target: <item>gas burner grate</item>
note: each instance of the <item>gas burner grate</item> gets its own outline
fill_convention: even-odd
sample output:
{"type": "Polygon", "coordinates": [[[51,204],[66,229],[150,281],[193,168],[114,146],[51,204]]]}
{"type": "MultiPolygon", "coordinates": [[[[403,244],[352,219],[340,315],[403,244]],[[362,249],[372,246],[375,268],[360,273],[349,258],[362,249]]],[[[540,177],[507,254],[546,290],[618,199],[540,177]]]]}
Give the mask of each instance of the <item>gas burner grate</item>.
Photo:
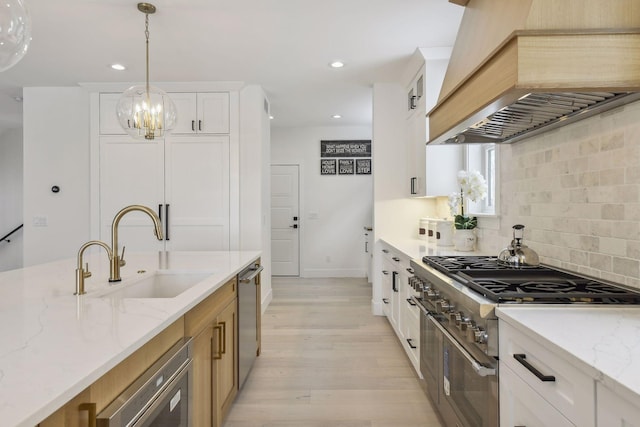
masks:
{"type": "Polygon", "coordinates": [[[596,279],[580,276],[545,266],[540,266],[519,268],[497,264],[497,257],[483,256],[424,256],[423,261],[446,275],[455,279],[494,302],[505,303],[558,303],[562,304],[575,303],[604,304],[640,304],[640,293],[617,285],[602,282],[596,279]]]}
{"type": "Polygon", "coordinates": [[[485,270],[489,271],[504,270],[535,270],[546,269],[545,267],[537,266],[530,266],[516,267],[498,264],[497,257],[493,256],[425,256],[422,261],[446,274],[460,271],[471,270],[485,270]]]}

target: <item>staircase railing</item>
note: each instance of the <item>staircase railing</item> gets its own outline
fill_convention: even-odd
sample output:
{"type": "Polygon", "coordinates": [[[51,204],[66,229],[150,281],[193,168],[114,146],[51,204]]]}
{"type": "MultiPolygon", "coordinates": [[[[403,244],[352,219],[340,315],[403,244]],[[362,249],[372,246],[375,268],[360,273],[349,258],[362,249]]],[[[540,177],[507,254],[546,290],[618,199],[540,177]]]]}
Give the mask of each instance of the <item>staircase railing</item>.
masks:
{"type": "Polygon", "coordinates": [[[24,224],[21,224],[15,228],[4,236],[5,237],[0,238],[0,242],[5,242],[9,243],[12,241],[8,238],[11,236],[16,232],[22,228],[24,224]]]}

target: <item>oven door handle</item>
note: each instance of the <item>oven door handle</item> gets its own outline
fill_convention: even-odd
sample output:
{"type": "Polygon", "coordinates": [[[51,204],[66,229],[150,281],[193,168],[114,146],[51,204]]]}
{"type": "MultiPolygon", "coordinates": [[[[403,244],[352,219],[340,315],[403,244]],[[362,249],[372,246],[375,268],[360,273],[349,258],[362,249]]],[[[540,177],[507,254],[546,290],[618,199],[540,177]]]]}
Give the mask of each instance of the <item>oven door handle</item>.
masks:
{"type": "Polygon", "coordinates": [[[428,317],[430,321],[434,323],[434,324],[460,353],[464,356],[478,375],[483,377],[488,376],[496,376],[496,368],[489,368],[479,363],[468,351],[464,349],[452,335],[435,319],[429,313],[428,317]]]}
{"type": "Polygon", "coordinates": [[[142,413],[136,418],[133,421],[132,427],[141,426],[153,416],[157,416],[157,411],[162,404],[166,403],[165,399],[173,393],[175,394],[170,403],[172,409],[182,399],[190,399],[189,393],[190,395],[191,390],[186,391],[186,396],[182,395],[183,391],[180,389],[176,390],[172,387],[177,384],[181,378],[187,375],[193,376],[192,359],[189,359],[179,371],[172,376],[162,388],[157,396],[150,405],[146,407],[142,413]]]}

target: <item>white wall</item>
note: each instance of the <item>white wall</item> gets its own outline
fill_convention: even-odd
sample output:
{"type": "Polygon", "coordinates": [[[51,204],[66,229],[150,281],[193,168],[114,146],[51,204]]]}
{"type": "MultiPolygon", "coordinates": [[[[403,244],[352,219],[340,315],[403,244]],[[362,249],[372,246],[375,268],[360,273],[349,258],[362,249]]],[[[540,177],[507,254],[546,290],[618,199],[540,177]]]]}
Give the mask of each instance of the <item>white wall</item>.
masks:
{"type": "Polygon", "coordinates": [[[373,175],[320,175],[320,140],[342,140],[371,139],[371,129],[367,127],[357,127],[338,126],[328,127],[272,128],[271,147],[271,164],[300,164],[300,277],[365,277],[367,265],[364,250],[364,227],[372,224],[373,182],[373,175]]]}
{"type": "MultiPolygon", "coordinates": [[[[5,131],[0,137],[0,238],[21,224],[23,219],[23,142],[21,127],[5,131]]],[[[10,242],[0,242],[0,271],[20,268],[23,264],[23,230],[19,230],[9,238],[10,242]]]]}
{"type": "Polygon", "coordinates": [[[240,171],[239,184],[241,197],[239,213],[240,217],[240,250],[262,250],[261,262],[264,270],[261,276],[262,308],[263,313],[272,298],[271,281],[271,258],[270,193],[270,124],[269,115],[265,108],[266,98],[261,86],[251,85],[242,89],[240,93],[240,139],[239,162],[240,171]]]}
{"type": "Polygon", "coordinates": [[[58,259],[74,257],[82,244],[89,239],[89,192],[89,96],[82,88],[64,88],[48,87],[44,88],[25,88],[23,92],[24,152],[24,265],[28,266],[58,259]],[[46,226],[34,226],[34,217],[46,222],[46,226]],[[60,192],[56,194],[50,190],[55,185],[59,186],[60,192]]]}

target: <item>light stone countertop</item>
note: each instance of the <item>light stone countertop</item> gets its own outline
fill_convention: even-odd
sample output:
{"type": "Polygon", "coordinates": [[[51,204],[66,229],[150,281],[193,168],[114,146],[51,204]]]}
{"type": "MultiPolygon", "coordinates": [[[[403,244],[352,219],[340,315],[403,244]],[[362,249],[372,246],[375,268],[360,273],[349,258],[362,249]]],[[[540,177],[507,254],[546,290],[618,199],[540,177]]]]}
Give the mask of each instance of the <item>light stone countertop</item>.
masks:
{"type": "Polygon", "coordinates": [[[122,282],[111,286],[108,282],[109,270],[107,256],[102,252],[87,254],[85,259],[93,276],[85,280],[86,294],[80,297],[74,296],[76,259],[69,259],[0,273],[0,418],[2,426],[26,426],[33,427],[91,384],[212,293],[261,255],[259,251],[225,252],[161,252],[142,254],[127,254],[127,265],[122,268],[122,282]],[[109,290],[153,273],[160,269],[176,272],[207,272],[207,277],[175,298],[131,299],[107,295],[109,290]]]}
{"type": "Polygon", "coordinates": [[[533,307],[502,307],[496,309],[497,316],[522,331],[533,332],[549,351],[559,355],[570,356],[572,363],[587,374],[617,393],[625,397],[635,406],[640,407],[640,307],[617,307],[613,308],[580,306],[548,307],[539,306],[533,307]]]}
{"type": "Polygon", "coordinates": [[[380,240],[398,251],[403,253],[412,259],[421,260],[423,256],[440,256],[455,255],[459,256],[496,255],[496,254],[477,251],[469,252],[464,252],[456,251],[453,246],[438,246],[425,240],[415,239],[405,239],[381,238],[380,240]]]}

